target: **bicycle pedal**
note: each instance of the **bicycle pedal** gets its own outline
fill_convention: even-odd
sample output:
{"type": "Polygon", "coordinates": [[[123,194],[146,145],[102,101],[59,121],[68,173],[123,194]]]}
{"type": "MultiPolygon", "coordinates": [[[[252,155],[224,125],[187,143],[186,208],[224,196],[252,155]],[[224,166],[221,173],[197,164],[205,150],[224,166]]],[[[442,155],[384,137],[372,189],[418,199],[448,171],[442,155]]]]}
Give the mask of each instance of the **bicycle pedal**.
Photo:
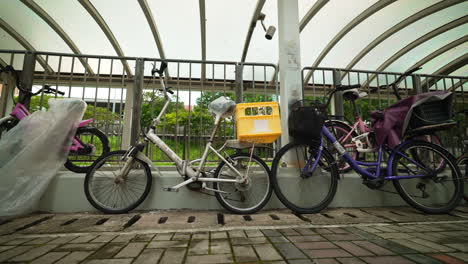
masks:
{"type": "Polygon", "coordinates": [[[178,192],[178,189],[176,189],[172,187],[167,187],[162,189],[165,191],[170,192],[178,192]]]}

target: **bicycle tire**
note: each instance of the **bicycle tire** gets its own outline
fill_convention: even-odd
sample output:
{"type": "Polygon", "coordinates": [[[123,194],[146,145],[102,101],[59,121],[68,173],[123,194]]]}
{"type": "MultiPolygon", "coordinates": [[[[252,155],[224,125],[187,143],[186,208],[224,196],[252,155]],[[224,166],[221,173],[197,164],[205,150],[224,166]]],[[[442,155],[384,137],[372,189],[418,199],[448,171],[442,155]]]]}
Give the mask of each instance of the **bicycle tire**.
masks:
{"type": "MultiPolygon", "coordinates": [[[[289,167],[282,164],[280,165],[283,155],[286,155],[292,148],[301,148],[305,147],[304,153],[312,153],[306,149],[314,148],[310,144],[297,142],[292,142],[280,149],[273,161],[272,168],[273,188],[279,200],[288,208],[296,213],[303,214],[317,213],[326,208],[332,201],[336,193],[339,177],[338,166],[334,163],[334,159],[326,148],[323,147],[321,159],[318,165],[324,170],[326,166],[330,167],[329,172],[323,173],[316,171],[320,168],[318,166],[313,173],[320,173],[323,175],[313,175],[305,179],[300,176],[300,171],[298,176],[294,175],[291,179],[287,179],[288,172],[282,171],[281,174],[287,181],[294,180],[295,176],[300,179],[306,180],[314,177],[330,175],[330,185],[326,194],[319,202],[314,202],[310,205],[298,205],[306,199],[312,199],[312,196],[320,193],[324,188],[317,192],[313,193],[313,190],[307,188],[307,183],[303,182],[295,184],[291,184],[287,182],[281,183],[279,181],[279,168],[289,167]],[[295,197],[287,198],[285,193],[291,193],[297,197],[297,201],[290,201],[295,197]],[[288,183],[285,187],[289,187],[289,192],[283,190],[281,185],[285,185],[288,183]],[[301,191],[298,187],[306,187],[305,191],[301,191]]],[[[301,171],[303,167],[300,164],[300,160],[290,163],[301,171]],[[294,164],[299,164],[298,166],[294,164]]],[[[307,157],[303,160],[307,160],[311,157],[307,157]]],[[[314,182],[313,186],[317,186],[314,182]]],[[[298,155],[296,150],[296,155],[298,155]]]]}
{"type": "MultiPolygon", "coordinates": [[[[240,162],[234,163],[242,158],[245,158],[256,162],[257,166],[265,172],[267,178],[263,179],[258,176],[254,179],[251,177],[251,182],[245,185],[230,183],[213,182],[213,189],[220,191],[226,191],[225,187],[234,187],[234,192],[228,194],[234,193],[234,199],[239,195],[240,202],[227,197],[226,193],[215,192],[215,195],[218,201],[224,208],[233,213],[238,214],[252,214],[262,209],[270,199],[272,194],[271,173],[270,169],[262,159],[255,155],[251,155],[248,153],[238,153],[228,157],[226,160],[230,162],[240,171],[239,167],[243,165],[240,162]],[[255,195],[260,197],[259,201],[254,201],[250,199],[247,201],[241,201],[246,196],[251,199],[255,195]],[[266,180],[266,186],[260,185],[262,180],[266,180]],[[248,207],[239,207],[244,205],[248,207]],[[262,191],[258,191],[260,187],[262,191]]],[[[232,179],[236,176],[229,175],[223,171],[224,167],[229,168],[223,160],[218,166],[214,174],[214,178],[220,178],[221,175],[232,179]]],[[[247,170],[250,176],[250,172],[255,172],[251,166],[247,166],[247,170]]]]}
{"type": "Polygon", "coordinates": [[[462,155],[457,159],[456,163],[459,168],[462,172],[462,176],[464,177],[464,192],[463,197],[465,201],[468,201],[468,156],[466,155],[462,155]],[[460,168],[463,168],[460,166],[465,166],[462,171],[460,168]]]}
{"type": "MultiPolygon", "coordinates": [[[[346,135],[350,132],[352,128],[349,126],[341,122],[337,122],[334,120],[329,120],[331,121],[326,121],[324,124],[327,128],[332,134],[334,136],[338,137],[340,136],[334,134],[331,129],[331,127],[335,127],[339,130],[346,135]]],[[[343,158],[338,167],[340,173],[345,173],[351,171],[351,167],[343,158]]],[[[360,155],[359,154],[356,147],[351,148],[353,149],[347,148],[348,153],[354,160],[358,160],[360,155]]],[[[347,143],[351,142],[351,139],[358,136],[358,135],[355,130],[351,133],[351,137],[346,140],[347,143]]],[[[332,152],[335,151],[332,147],[327,145],[327,149],[331,152],[332,156],[336,155],[332,152]]],[[[327,142],[325,143],[332,145],[324,136],[323,142],[327,142]]],[[[337,140],[343,147],[345,142],[338,140],[341,138],[337,138],[337,140]]],[[[339,156],[342,156],[340,155],[336,154],[339,156]]],[[[329,171],[328,168],[327,171],[329,171]]]]}
{"type": "MultiPolygon", "coordinates": [[[[115,158],[114,162],[122,161],[120,160],[127,152],[123,150],[119,150],[110,152],[102,156],[97,160],[93,164],[85,177],[84,186],[85,195],[87,199],[93,207],[102,212],[108,214],[119,214],[126,213],[134,209],[144,201],[148,195],[152,185],[152,175],[149,166],[144,162],[138,159],[134,158],[132,165],[141,166],[141,173],[145,173],[143,177],[146,181],[145,185],[141,194],[135,196],[136,198],[127,205],[119,208],[108,206],[102,201],[98,197],[94,190],[102,188],[102,183],[105,178],[110,178],[110,182],[114,184],[112,190],[114,189],[114,186],[120,186],[113,180],[115,175],[112,171],[113,167],[111,158],[115,158]],[[101,177],[100,182],[96,183],[92,180],[96,177],[101,177]],[[113,175],[108,175],[110,171],[113,175]],[[96,175],[99,170],[99,175],[96,175]]],[[[135,167],[132,166],[129,172],[128,177],[137,177],[139,174],[131,174],[132,170],[135,172],[135,167]]],[[[127,189],[136,187],[135,186],[133,181],[131,186],[127,177],[125,184],[129,184],[125,188],[127,189]]],[[[122,187],[115,187],[120,189],[124,192],[122,187]]],[[[117,167],[117,171],[121,171],[117,167]]],[[[126,198],[129,197],[125,194],[126,198]]]]}
{"type": "MultiPolygon", "coordinates": [[[[394,187],[405,201],[414,208],[425,213],[436,214],[440,214],[447,213],[458,206],[463,194],[463,182],[455,158],[445,149],[435,144],[423,141],[412,141],[401,144],[398,148],[399,153],[404,153],[411,159],[416,151],[419,161],[423,157],[434,160],[436,154],[443,158],[446,164],[446,168],[441,172],[437,172],[437,168],[430,168],[430,161],[424,161],[425,169],[430,171],[433,174],[426,177],[403,179],[397,179],[393,180],[394,187]],[[445,195],[445,192],[440,194],[444,189],[448,191],[450,184],[446,186],[442,183],[445,182],[444,177],[451,177],[455,179],[447,181],[454,183],[453,194],[450,196],[445,195]],[[428,184],[434,182],[434,189],[437,194],[430,196],[426,190],[428,184]],[[448,196],[450,201],[442,203],[438,200],[448,196]],[[435,154],[424,153],[423,150],[433,151],[435,154]],[[445,176],[447,168],[451,170],[449,176],[445,176]],[[431,205],[426,205],[422,202],[431,203],[431,205]],[[416,148],[420,148],[419,152],[416,148]]],[[[421,172],[421,168],[414,172],[416,166],[400,162],[402,155],[395,155],[395,158],[391,164],[393,175],[397,176],[399,172],[404,170],[413,172],[419,175],[421,172]],[[404,167],[399,169],[397,165],[401,165],[404,167]]],[[[404,159],[408,162],[411,160],[404,159]]]]}
{"type": "Polygon", "coordinates": [[[75,136],[85,143],[87,143],[85,139],[91,135],[91,141],[96,139],[99,140],[89,143],[94,146],[96,155],[88,155],[70,151],[68,158],[64,165],[67,169],[73,172],[78,173],[86,173],[90,168],[95,160],[104,155],[110,151],[109,142],[108,138],[103,132],[98,129],[94,127],[81,127],[77,129],[75,136]]]}

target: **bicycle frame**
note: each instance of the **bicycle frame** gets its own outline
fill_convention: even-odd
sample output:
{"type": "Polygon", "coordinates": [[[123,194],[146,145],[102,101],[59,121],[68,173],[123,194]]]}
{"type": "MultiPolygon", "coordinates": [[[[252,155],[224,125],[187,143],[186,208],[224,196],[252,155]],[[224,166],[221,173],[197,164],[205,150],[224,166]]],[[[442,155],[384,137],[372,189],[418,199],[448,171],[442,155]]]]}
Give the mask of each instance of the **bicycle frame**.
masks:
{"type": "MultiPolygon", "coordinates": [[[[381,167],[383,152],[383,146],[379,146],[378,153],[377,162],[363,162],[355,160],[348,154],[346,150],[334,137],[328,130],[324,125],[322,128],[322,133],[333,145],[336,149],[344,158],[356,172],[370,179],[376,179],[381,178],[386,180],[405,179],[414,178],[427,177],[427,175],[408,175],[394,176],[391,166],[388,164],[392,164],[394,159],[396,155],[400,155],[420,168],[424,170],[428,170],[423,166],[409,157],[398,151],[398,149],[388,149],[391,153],[387,163],[387,176],[381,177],[381,167]],[[370,167],[370,169],[375,169],[375,173],[370,172],[369,169],[365,169],[360,166],[370,167]]],[[[319,150],[317,154],[317,158],[313,164],[307,164],[304,169],[305,170],[314,170],[321,156],[321,151],[323,148],[322,143],[319,150]]],[[[402,145],[406,144],[410,141],[406,141],[402,145]]]]}
{"type": "MultiPolygon", "coordinates": [[[[179,173],[182,176],[187,176],[191,178],[179,184],[166,189],[172,191],[176,191],[180,188],[195,181],[203,182],[203,188],[208,189],[205,182],[221,182],[242,183],[246,181],[246,177],[241,173],[219,153],[223,149],[224,145],[219,151],[212,147],[212,142],[221,123],[221,116],[216,116],[215,121],[215,126],[201,158],[199,166],[196,169],[189,165],[190,161],[185,161],[180,158],[155,132],[156,125],[158,125],[162,117],[165,113],[170,103],[170,98],[167,93],[163,79],[159,78],[163,90],[164,96],[166,101],[159,115],[153,120],[153,124],[145,136],[145,146],[149,141],[157,147],[175,163],[179,173]],[[228,167],[240,178],[235,180],[214,178],[200,177],[208,156],[211,151],[213,153],[225,162],[228,167]]],[[[127,152],[128,154],[124,158],[129,155],[135,157],[153,167],[152,161],[137,148],[133,147],[127,152]]],[[[121,172],[123,178],[126,177],[125,168],[121,172]]]]}

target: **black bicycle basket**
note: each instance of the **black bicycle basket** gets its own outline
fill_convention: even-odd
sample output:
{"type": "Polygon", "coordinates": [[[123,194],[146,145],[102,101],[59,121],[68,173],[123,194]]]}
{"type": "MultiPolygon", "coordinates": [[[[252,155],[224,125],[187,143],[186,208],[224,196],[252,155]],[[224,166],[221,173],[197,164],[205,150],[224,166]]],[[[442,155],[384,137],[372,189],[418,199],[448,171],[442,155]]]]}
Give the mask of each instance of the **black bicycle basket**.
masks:
{"type": "Polygon", "coordinates": [[[410,128],[413,129],[440,124],[444,123],[451,122],[453,101],[453,94],[443,99],[434,101],[425,102],[413,108],[413,110],[409,124],[410,128]]]}
{"type": "Polygon", "coordinates": [[[288,119],[289,131],[290,136],[296,140],[303,141],[319,141],[321,136],[321,130],[325,120],[327,119],[327,109],[326,105],[317,101],[313,100],[306,100],[308,99],[295,102],[291,107],[291,111],[288,119]]]}

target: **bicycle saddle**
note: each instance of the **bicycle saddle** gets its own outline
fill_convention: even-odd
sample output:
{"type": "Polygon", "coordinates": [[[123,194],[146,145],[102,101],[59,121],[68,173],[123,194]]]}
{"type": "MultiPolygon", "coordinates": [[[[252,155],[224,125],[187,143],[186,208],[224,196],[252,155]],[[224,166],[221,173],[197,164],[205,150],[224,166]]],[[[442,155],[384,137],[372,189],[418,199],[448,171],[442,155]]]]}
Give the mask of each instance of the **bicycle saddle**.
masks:
{"type": "Polygon", "coordinates": [[[365,97],[368,95],[366,92],[360,92],[356,87],[355,89],[345,90],[343,93],[343,97],[345,100],[349,100],[351,101],[356,100],[360,98],[365,97]]]}

